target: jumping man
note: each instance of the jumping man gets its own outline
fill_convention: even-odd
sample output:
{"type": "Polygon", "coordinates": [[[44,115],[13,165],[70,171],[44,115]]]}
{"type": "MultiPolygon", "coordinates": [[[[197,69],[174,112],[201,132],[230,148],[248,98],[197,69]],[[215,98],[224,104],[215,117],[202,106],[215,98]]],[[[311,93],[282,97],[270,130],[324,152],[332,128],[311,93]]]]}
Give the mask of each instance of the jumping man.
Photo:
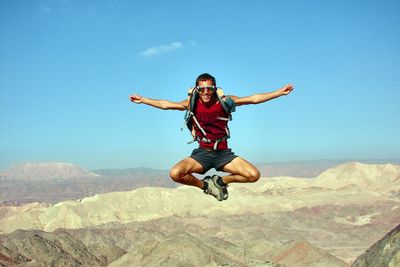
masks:
{"type": "Polygon", "coordinates": [[[199,143],[199,148],[193,150],[191,156],[184,159],[177,163],[170,171],[170,176],[175,182],[200,188],[207,194],[214,196],[219,201],[226,200],[228,196],[227,184],[235,182],[242,183],[256,182],[260,177],[260,173],[258,169],[250,163],[244,159],[235,155],[228,147],[229,130],[227,125],[230,118],[230,113],[238,106],[253,104],[259,104],[284,95],[288,95],[294,88],[291,84],[285,86],[273,92],[262,93],[244,97],[230,96],[225,96],[220,88],[216,88],[216,81],[214,77],[207,73],[203,73],[197,78],[195,83],[195,87],[190,89],[188,98],[180,102],[173,102],[166,100],[157,100],[135,95],[130,96],[131,101],[138,104],[145,104],[165,110],[174,110],[187,111],[187,124],[193,136],[194,140],[199,143]],[[223,177],[217,175],[207,176],[202,180],[196,178],[193,173],[203,174],[213,168],[230,174],[223,177]]]}

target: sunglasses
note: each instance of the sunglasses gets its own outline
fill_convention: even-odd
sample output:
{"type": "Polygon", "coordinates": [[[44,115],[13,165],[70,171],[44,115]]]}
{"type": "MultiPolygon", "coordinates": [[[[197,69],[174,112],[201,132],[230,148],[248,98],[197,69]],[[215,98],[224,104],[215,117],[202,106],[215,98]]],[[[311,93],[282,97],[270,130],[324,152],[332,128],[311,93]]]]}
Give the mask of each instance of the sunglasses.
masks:
{"type": "Polygon", "coordinates": [[[196,87],[198,91],[198,92],[203,93],[206,89],[210,92],[214,92],[216,90],[216,86],[198,86],[196,87]]]}

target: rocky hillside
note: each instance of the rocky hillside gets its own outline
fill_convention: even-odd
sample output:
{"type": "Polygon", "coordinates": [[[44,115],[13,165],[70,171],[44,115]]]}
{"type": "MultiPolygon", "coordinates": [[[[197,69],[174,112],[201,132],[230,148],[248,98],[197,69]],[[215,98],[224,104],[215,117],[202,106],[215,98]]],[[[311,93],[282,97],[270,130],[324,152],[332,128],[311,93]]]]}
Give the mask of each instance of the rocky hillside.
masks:
{"type": "Polygon", "coordinates": [[[76,266],[78,262],[93,266],[146,266],[221,266],[308,267],[326,266],[339,267],[346,267],[346,263],[303,239],[292,235],[292,239],[287,239],[287,236],[280,236],[280,241],[270,241],[272,236],[278,237],[279,232],[270,233],[258,224],[263,221],[269,229],[268,216],[256,219],[256,223],[246,223],[246,217],[254,221],[255,216],[234,216],[222,221],[217,219],[172,216],[172,217],[145,222],[139,222],[122,225],[114,223],[100,227],[70,230],[64,229],[48,233],[40,231],[17,231],[11,234],[0,236],[0,263],[8,266],[14,263],[39,264],[46,266],[52,263],[76,266]]]}
{"type": "Polygon", "coordinates": [[[400,266],[400,224],[372,246],[363,254],[359,257],[357,259],[351,267],[393,267],[400,266]]]}
{"type": "Polygon", "coordinates": [[[26,264],[30,266],[105,266],[124,255],[127,252],[115,245],[105,238],[101,238],[101,242],[83,243],[80,238],[76,237],[65,231],[60,231],[49,233],[38,231],[17,231],[8,237],[1,239],[0,252],[0,264],[3,266],[11,266],[19,264],[26,264]]]}
{"type": "MultiPolygon", "coordinates": [[[[381,188],[372,187],[365,189],[355,184],[334,188],[316,182],[317,179],[304,179],[288,177],[264,178],[253,184],[232,184],[229,188],[230,196],[228,201],[220,202],[192,187],[164,188],[146,187],[127,192],[114,192],[92,196],[78,200],[61,202],[54,205],[34,204],[18,207],[0,207],[0,230],[1,258],[10,262],[24,260],[37,261],[36,257],[26,252],[23,248],[33,246],[32,236],[39,235],[33,239],[41,244],[53,244],[52,253],[61,253],[59,258],[78,259],[76,255],[66,257],[63,253],[68,249],[57,245],[64,243],[41,233],[65,233],[83,244],[79,247],[84,253],[91,253],[94,265],[99,264],[96,258],[116,258],[110,263],[114,266],[126,266],[128,262],[135,262],[137,266],[166,266],[172,262],[193,264],[179,253],[184,248],[190,248],[189,255],[193,252],[205,266],[275,266],[279,264],[290,267],[305,266],[309,267],[342,266],[353,263],[359,255],[397,225],[400,220],[400,200],[396,196],[381,193],[381,188]],[[90,247],[105,242],[117,246],[124,254],[117,258],[112,255],[96,255],[91,252],[90,247]]],[[[385,174],[393,166],[378,166],[376,174],[380,177],[392,177],[385,174]]],[[[361,173],[362,166],[349,164],[347,168],[350,172],[361,173]]],[[[368,180],[375,181],[369,172],[365,172],[368,180]]],[[[45,245],[39,255],[50,249],[45,245]]],[[[340,173],[342,167],[330,171],[340,173]]]]}

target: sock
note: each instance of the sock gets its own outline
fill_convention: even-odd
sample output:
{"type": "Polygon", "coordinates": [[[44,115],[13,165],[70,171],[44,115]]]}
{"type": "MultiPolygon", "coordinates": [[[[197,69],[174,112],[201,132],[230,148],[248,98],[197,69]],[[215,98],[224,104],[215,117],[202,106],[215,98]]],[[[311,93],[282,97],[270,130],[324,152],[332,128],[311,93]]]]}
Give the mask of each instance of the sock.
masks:
{"type": "Polygon", "coordinates": [[[217,183],[221,186],[227,186],[227,184],[223,182],[223,181],[222,177],[219,176],[217,180],[217,183]]]}

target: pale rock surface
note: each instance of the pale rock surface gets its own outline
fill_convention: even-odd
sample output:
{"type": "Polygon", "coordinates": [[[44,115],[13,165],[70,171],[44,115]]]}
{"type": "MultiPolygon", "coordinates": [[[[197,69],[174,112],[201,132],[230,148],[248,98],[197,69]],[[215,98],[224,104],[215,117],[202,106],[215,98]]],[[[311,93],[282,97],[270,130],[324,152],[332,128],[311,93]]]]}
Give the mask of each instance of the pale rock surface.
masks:
{"type": "Polygon", "coordinates": [[[318,176],[315,181],[315,185],[325,188],[337,189],[353,185],[357,186],[362,189],[380,194],[387,193],[390,191],[400,191],[400,166],[391,164],[364,164],[356,162],[352,162],[343,164],[342,164],[334,168],[329,169],[318,176]]]}

